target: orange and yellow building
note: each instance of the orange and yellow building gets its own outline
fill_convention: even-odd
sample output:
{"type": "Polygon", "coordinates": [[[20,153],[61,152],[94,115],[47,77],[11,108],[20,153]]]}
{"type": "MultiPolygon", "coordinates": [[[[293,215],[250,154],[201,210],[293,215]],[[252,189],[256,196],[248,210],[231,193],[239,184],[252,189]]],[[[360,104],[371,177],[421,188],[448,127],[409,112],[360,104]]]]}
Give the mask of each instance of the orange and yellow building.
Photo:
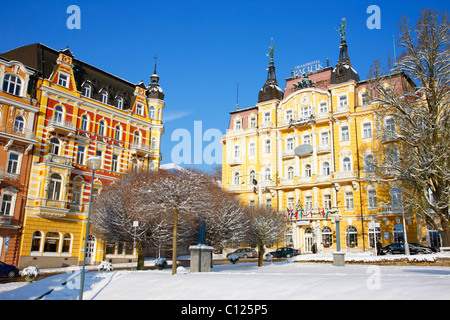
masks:
{"type": "Polygon", "coordinates": [[[162,114],[164,107],[164,93],[159,85],[159,78],[155,71],[148,86],[143,83],[134,84],[99,69],[75,58],[69,49],[58,51],[41,44],[34,44],[6,52],[1,55],[12,60],[19,60],[25,65],[39,71],[40,75],[35,85],[36,91],[35,115],[39,114],[35,127],[34,145],[29,176],[27,201],[23,209],[23,224],[18,267],[33,265],[43,268],[82,264],[85,240],[87,240],[86,264],[93,264],[105,259],[113,261],[128,261],[136,257],[133,245],[128,243],[106,244],[92,235],[85,239],[86,225],[90,194],[94,197],[106,186],[120,178],[123,173],[135,169],[150,170],[160,168],[160,143],[163,132],[162,114]],[[94,190],[91,190],[91,171],[87,166],[87,158],[98,155],[102,160],[102,167],[95,172],[94,190]]]}

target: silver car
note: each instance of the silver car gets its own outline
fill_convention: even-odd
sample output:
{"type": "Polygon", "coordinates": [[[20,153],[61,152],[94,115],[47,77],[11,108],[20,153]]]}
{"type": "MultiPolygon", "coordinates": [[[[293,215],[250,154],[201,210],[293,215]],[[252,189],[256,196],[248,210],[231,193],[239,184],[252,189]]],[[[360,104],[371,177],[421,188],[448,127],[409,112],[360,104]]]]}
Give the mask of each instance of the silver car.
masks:
{"type": "Polygon", "coordinates": [[[257,251],[251,248],[240,248],[231,253],[227,254],[227,258],[229,258],[230,255],[235,255],[239,257],[240,258],[246,259],[249,258],[257,258],[257,251]]]}

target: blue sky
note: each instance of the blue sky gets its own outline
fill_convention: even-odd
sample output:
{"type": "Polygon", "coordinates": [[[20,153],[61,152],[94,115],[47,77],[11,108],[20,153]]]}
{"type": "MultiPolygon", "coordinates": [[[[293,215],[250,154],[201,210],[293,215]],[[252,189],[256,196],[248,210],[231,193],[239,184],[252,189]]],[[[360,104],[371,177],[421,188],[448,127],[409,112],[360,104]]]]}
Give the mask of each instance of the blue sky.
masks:
{"type": "MultiPolygon", "coordinates": [[[[0,38],[0,52],[36,42],[43,43],[55,49],[69,47],[77,58],[134,83],[142,81],[149,84],[154,65],[154,56],[158,56],[158,71],[161,86],[165,92],[165,133],[162,138],[163,163],[170,163],[172,149],[180,142],[171,140],[172,133],[179,128],[186,129],[192,133],[192,154],[194,150],[194,130],[194,121],[202,121],[203,132],[209,129],[217,129],[225,134],[229,119],[229,112],[236,108],[236,87],[239,80],[239,108],[252,107],[257,101],[258,93],[266,79],[268,60],[267,54],[272,38],[276,45],[275,63],[278,82],[283,89],[293,67],[319,59],[324,65],[328,56],[331,67],[337,63],[339,52],[339,35],[335,29],[344,16],[347,20],[347,39],[351,61],[361,79],[366,79],[371,64],[377,57],[385,66],[389,55],[394,56],[393,36],[398,34],[398,23],[403,15],[410,17],[412,22],[416,22],[421,9],[425,6],[434,9],[449,9],[448,1],[348,1],[255,0],[193,1],[65,1],[61,0],[41,2],[25,1],[9,1],[2,4],[2,30],[0,38]],[[65,10],[73,4],[81,8],[81,29],[67,29],[66,22],[70,15],[65,10]],[[365,13],[370,5],[377,5],[381,12],[381,29],[368,29],[366,23],[371,14],[365,13]]],[[[208,169],[208,165],[202,163],[196,167],[208,169]]],[[[204,148],[211,142],[205,141],[199,150],[204,148]]],[[[397,44],[396,51],[398,56],[401,50],[397,44]]]]}

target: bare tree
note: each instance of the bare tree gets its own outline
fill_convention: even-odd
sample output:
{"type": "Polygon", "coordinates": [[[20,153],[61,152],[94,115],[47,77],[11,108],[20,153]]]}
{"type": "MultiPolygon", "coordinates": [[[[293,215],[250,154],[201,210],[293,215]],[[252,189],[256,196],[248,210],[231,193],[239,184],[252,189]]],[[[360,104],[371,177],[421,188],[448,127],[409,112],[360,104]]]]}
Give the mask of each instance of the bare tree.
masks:
{"type": "Polygon", "coordinates": [[[450,133],[449,102],[450,74],[449,25],[447,13],[442,13],[429,9],[423,9],[416,26],[411,26],[408,18],[403,17],[400,23],[399,43],[404,49],[391,74],[383,76],[378,65],[374,63],[372,102],[377,105],[376,112],[381,130],[381,141],[394,140],[398,143],[387,144],[381,149],[382,157],[378,157],[377,167],[379,172],[374,180],[398,184],[403,189],[402,200],[405,208],[416,213],[441,233],[444,246],[450,246],[450,222],[449,218],[450,192],[450,133]],[[415,85],[405,85],[405,79],[411,79],[415,85]],[[389,124],[384,120],[388,118],[395,120],[389,124]]]}
{"type": "Polygon", "coordinates": [[[257,208],[249,212],[250,220],[250,229],[248,235],[249,242],[257,246],[258,250],[258,266],[263,266],[264,248],[265,246],[270,245],[281,240],[286,228],[286,220],[284,216],[277,212],[261,207],[262,208],[257,208]]]}

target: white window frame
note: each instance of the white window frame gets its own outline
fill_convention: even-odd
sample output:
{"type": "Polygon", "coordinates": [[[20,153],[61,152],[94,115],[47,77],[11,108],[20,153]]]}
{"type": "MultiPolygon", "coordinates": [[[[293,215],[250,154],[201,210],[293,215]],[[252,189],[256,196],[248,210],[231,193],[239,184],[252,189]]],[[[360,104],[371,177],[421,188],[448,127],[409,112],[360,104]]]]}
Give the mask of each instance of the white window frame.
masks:
{"type": "Polygon", "coordinates": [[[14,151],[9,151],[8,154],[8,159],[6,165],[6,173],[12,175],[19,175],[21,170],[22,156],[22,154],[18,152],[14,151]],[[10,167],[11,155],[16,155],[17,157],[17,159],[11,161],[15,162],[15,168],[14,172],[10,172],[9,169],[10,167]]]}
{"type": "Polygon", "coordinates": [[[68,88],[69,87],[70,75],[64,72],[60,71],[58,75],[58,85],[62,86],[66,88],[68,88]]]}

